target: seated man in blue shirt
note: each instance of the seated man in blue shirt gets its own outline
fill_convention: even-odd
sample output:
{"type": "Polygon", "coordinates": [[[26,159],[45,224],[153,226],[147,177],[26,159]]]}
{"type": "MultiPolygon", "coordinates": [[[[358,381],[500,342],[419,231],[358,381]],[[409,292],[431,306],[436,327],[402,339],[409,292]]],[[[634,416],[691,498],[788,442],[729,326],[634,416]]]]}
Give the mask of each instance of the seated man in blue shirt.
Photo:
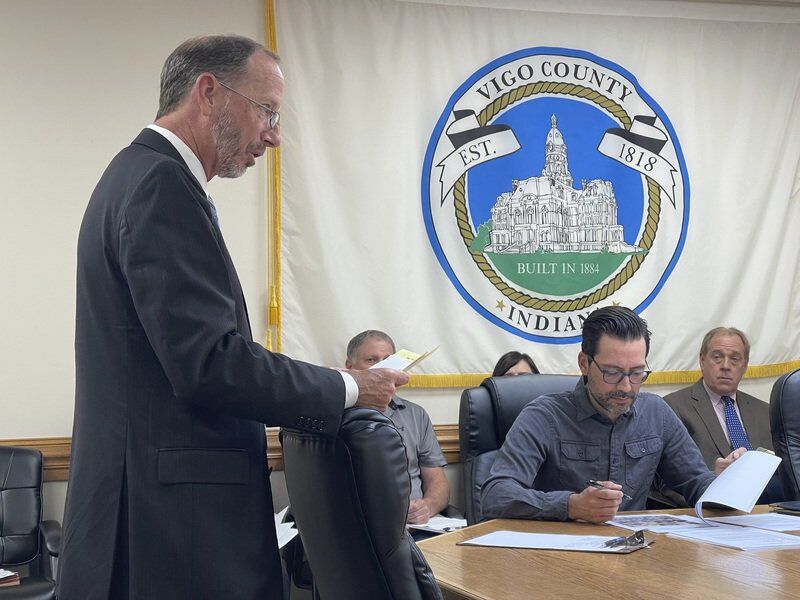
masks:
{"type": "MultiPolygon", "coordinates": [[[[603,522],[613,518],[619,510],[643,510],[654,476],[658,472],[666,482],[694,504],[716,476],[708,469],[697,447],[676,415],[659,396],[638,390],[649,374],[647,363],[650,335],[645,321],[628,308],[615,306],[597,309],[584,321],[582,347],[577,360],[583,377],[572,392],[539,397],[524,408],[511,428],[482,489],[481,508],[486,517],[502,517],[603,522]],[[598,479],[603,486],[599,489],[587,483],[598,479]]],[[[715,469],[717,475],[745,451],[738,449],[716,460],[715,469]]]]}

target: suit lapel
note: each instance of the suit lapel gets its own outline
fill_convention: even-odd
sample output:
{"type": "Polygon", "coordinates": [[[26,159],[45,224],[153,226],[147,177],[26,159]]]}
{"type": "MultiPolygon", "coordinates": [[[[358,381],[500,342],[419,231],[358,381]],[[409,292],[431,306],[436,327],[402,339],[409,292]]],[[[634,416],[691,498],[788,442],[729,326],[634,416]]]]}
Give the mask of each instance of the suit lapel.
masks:
{"type": "Polygon", "coordinates": [[[763,404],[763,402],[738,390],[737,392],[737,403],[741,417],[742,422],[749,440],[753,447],[764,446],[771,448],[771,436],[768,429],[764,432],[763,427],[768,424],[763,422],[761,415],[757,412],[755,403],[763,404]]]}
{"type": "Polygon", "coordinates": [[[132,143],[146,146],[157,152],[164,154],[174,159],[186,170],[195,186],[199,203],[212,225],[215,237],[223,255],[228,268],[229,279],[235,295],[240,299],[241,306],[237,306],[237,318],[240,318],[242,325],[240,333],[244,333],[244,326],[251,342],[252,340],[252,333],[243,291],[234,265],[228,251],[220,229],[213,219],[209,202],[205,193],[176,148],[172,144],[172,143],[159,133],[146,127],[132,143]]]}
{"type": "Polygon", "coordinates": [[[730,445],[721,426],[716,412],[701,380],[692,387],[692,397],[695,409],[706,427],[719,452],[721,457],[727,456],[731,451],[730,445]]]}

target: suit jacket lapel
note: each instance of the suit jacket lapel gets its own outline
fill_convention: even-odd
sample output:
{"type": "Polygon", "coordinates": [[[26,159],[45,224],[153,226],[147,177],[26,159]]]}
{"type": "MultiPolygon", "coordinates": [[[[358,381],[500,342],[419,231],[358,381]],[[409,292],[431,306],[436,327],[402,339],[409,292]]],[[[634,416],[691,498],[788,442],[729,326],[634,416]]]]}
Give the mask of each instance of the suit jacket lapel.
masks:
{"type": "MultiPolygon", "coordinates": [[[[769,424],[763,422],[761,415],[757,412],[755,402],[763,404],[763,402],[740,391],[737,391],[737,403],[741,417],[742,422],[749,440],[754,449],[758,446],[764,446],[766,441],[770,441],[769,430],[763,431],[763,427],[769,424]]],[[[771,443],[766,443],[766,447],[771,448],[771,443]]]]}
{"type": "Polygon", "coordinates": [[[132,143],[146,146],[157,152],[164,154],[174,159],[182,165],[186,170],[197,189],[200,204],[212,225],[215,236],[228,266],[229,278],[235,294],[241,299],[242,320],[247,329],[250,341],[252,341],[252,333],[244,295],[236,270],[228,251],[220,229],[212,217],[211,210],[207,197],[200,184],[193,175],[178,151],[166,138],[159,133],[149,128],[144,128],[132,143]]]}
{"type": "Polygon", "coordinates": [[[731,451],[731,447],[720,424],[719,419],[701,379],[692,387],[692,398],[694,402],[695,409],[706,427],[719,452],[722,457],[727,456],[731,451]]]}

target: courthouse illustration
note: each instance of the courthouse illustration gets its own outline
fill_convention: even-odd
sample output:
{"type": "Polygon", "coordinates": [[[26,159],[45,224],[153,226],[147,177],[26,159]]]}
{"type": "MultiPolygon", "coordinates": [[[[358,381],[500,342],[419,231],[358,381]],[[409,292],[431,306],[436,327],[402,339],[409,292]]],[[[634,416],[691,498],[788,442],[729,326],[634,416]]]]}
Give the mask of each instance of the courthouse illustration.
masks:
{"type": "Polygon", "coordinates": [[[617,205],[611,181],[600,179],[582,180],[581,190],[573,188],[573,179],[568,166],[566,144],[558,127],[556,115],[551,115],[551,128],[546,138],[545,163],[541,176],[512,181],[512,191],[501,193],[491,211],[492,219],[490,241],[484,251],[498,253],[532,253],[538,251],[561,252],[632,252],[640,249],[624,242],[622,226],[617,223],[617,205]]]}

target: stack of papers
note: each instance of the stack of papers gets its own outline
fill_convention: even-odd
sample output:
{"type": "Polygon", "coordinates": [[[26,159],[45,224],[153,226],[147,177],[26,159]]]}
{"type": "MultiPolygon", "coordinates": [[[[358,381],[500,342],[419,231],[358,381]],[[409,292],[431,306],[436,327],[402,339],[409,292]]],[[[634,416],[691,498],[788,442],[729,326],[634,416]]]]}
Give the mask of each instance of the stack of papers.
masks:
{"type": "Polygon", "coordinates": [[[690,531],[672,532],[672,536],[695,541],[704,542],[727,547],[744,550],[754,550],[784,548],[800,548],[800,537],[783,533],[750,527],[746,527],[731,525],[720,525],[690,531]]]}
{"type": "Polygon", "coordinates": [[[281,549],[299,533],[294,527],[294,522],[282,522],[288,509],[288,506],[274,515],[275,519],[275,525],[277,536],[278,549],[281,549]]]}
{"type": "Polygon", "coordinates": [[[781,532],[790,531],[800,531],[800,517],[796,516],[790,516],[773,512],[771,513],[708,518],[707,520],[717,523],[762,529],[781,532]]]}
{"type": "Polygon", "coordinates": [[[407,528],[437,533],[444,533],[464,528],[468,525],[466,519],[449,518],[439,515],[431,517],[428,522],[423,524],[409,524],[407,528]]]}
{"type": "Polygon", "coordinates": [[[653,532],[664,533],[680,538],[745,550],[751,550],[800,547],[800,536],[788,535],[783,531],[800,531],[800,517],[773,513],[722,517],[708,517],[703,515],[704,504],[711,503],[722,505],[746,512],[751,511],[780,462],[779,458],[771,454],[758,451],[748,451],[726,469],[715,479],[696,503],[695,511],[699,518],[679,515],[657,514],[635,515],[618,515],[610,524],[629,529],[646,529],[653,532]]]}
{"type": "Polygon", "coordinates": [[[0,568],[0,587],[20,585],[20,578],[18,573],[0,568]]]}
{"type": "Polygon", "coordinates": [[[657,533],[671,533],[674,531],[682,531],[688,529],[704,528],[713,526],[696,517],[680,515],[662,514],[643,514],[639,515],[618,515],[612,520],[606,523],[631,530],[638,530],[642,529],[657,533]]]}
{"type": "Polygon", "coordinates": [[[708,487],[697,502],[694,509],[699,517],[705,520],[703,516],[703,505],[707,503],[713,503],[750,513],[781,461],[779,457],[769,453],[760,451],[748,451],[724,470],[708,487]]]}

